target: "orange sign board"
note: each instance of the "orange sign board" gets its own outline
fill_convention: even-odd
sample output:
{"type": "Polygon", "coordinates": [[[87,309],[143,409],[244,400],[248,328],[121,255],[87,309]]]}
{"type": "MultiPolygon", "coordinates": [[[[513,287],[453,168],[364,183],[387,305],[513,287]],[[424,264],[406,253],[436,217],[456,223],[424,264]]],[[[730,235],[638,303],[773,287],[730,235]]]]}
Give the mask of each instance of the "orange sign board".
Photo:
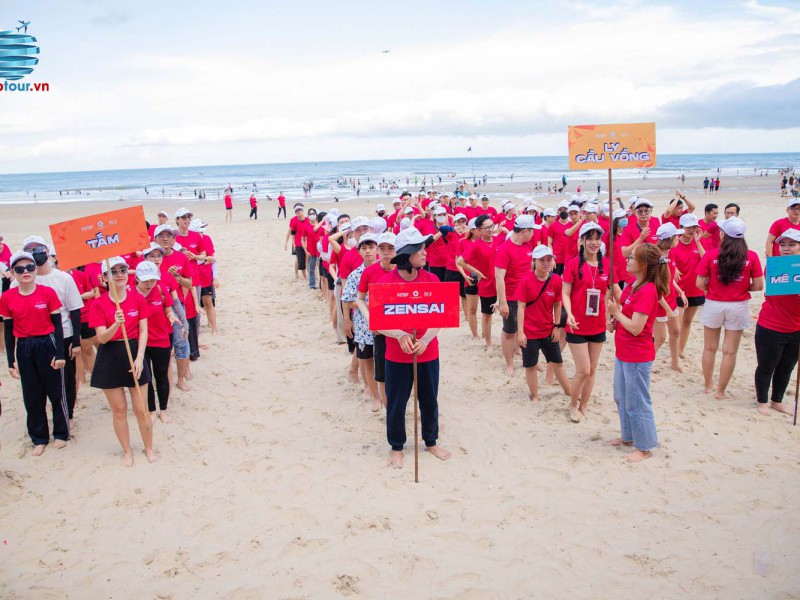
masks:
{"type": "Polygon", "coordinates": [[[569,161],[571,170],[636,168],[647,168],[654,167],[656,163],[656,148],[655,123],[635,123],[631,124],[609,124],[568,126],[568,135],[569,161]]]}
{"type": "Polygon", "coordinates": [[[142,205],[88,216],[50,225],[50,229],[60,268],[64,270],[141,250],[149,246],[149,238],[142,205]]]}

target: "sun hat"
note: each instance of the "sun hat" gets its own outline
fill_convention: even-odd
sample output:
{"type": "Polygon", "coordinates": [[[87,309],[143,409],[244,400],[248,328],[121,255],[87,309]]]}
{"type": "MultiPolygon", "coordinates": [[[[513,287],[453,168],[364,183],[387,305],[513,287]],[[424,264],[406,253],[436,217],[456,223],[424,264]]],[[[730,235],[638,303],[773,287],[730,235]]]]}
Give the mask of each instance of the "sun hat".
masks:
{"type": "Polygon", "coordinates": [[[362,227],[370,227],[371,229],[371,224],[369,220],[364,217],[360,216],[355,216],[357,217],[352,218],[350,222],[352,231],[354,231],[362,227]]]}
{"type": "Polygon", "coordinates": [[[579,231],[579,237],[581,238],[583,237],[594,230],[600,231],[601,237],[604,231],[600,225],[594,222],[587,222],[582,225],[579,231]]]}
{"type": "Polygon", "coordinates": [[[556,217],[557,215],[557,211],[551,208],[546,208],[542,213],[544,217],[556,217]]]}
{"type": "Polygon", "coordinates": [[[453,218],[454,218],[454,222],[456,221],[463,220],[467,220],[467,216],[463,213],[456,213],[453,218]]]}
{"type": "Polygon", "coordinates": [[[691,213],[685,213],[680,217],[679,222],[681,228],[689,227],[698,226],[699,222],[697,217],[691,213]]]}
{"type": "Polygon", "coordinates": [[[676,228],[674,224],[669,222],[663,224],[657,229],[656,234],[659,240],[665,240],[670,239],[675,236],[683,234],[685,230],[676,228]]]}
{"type": "Polygon", "coordinates": [[[379,216],[377,216],[372,218],[370,222],[371,226],[372,233],[378,235],[384,232],[387,228],[387,224],[385,219],[379,216]]]}
{"type": "Polygon", "coordinates": [[[627,217],[627,213],[625,210],[621,209],[615,209],[612,214],[612,220],[620,219],[623,218],[627,217]]]}
{"type": "Polygon", "coordinates": [[[102,273],[105,274],[107,273],[108,269],[112,269],[115,266],[119,265],[123,265],[128,266],[125,260],[118,256],[111,258],[107,260],[102,261],[102,273]]]}
{"type": "Polygon", "coordinates": [[[586,203],[588,204],[584,205],[583,210],[586,213],[592,213],[597,214],[599,210],[597,204],[591,203],[586,203]]]}
{"type": "Polygon", "coordinates": [[[541,245],[536,246],[532,252],[531,255],[533,259],[540,259],[549,256],[555,256],[549,246],[539,244],[541,245]]]}
{"type": "Polygon", "coordinates": [[[376,204],[375,211],[377,212],[383,210],[385,211],[385,206],[382,204],[378,204],[377,206],[376,204]]]}
{"type": "Polygon", "coordinates": [[[514,225],[514,229],[539,229],[542,227],[536,224],[533,216],[527,215],[521,215],[516,218],[514,225]]]}
{"type": "Polygon", "coordinates": [[[191,211],[184,207],[180,207],[182,208],[177,209],[175,213],[175,218],[180,218],[192,213],[191,211]]]}
{"type": "Polygon", "coordinates": [[[144,257],[148,255],[152,252],[154,251],[158,251],[162,253],[162,255],[164,251],[163,249],[160,245],[155,243],[151,243],[151,245],[147,248],[143,250],[142,251],[142,256],[144,257]]]}
{"type": "Polygon", "coordinates": [[[384,232],[378,236],[377,241],[378,245],[385,244],[389,244],[394,247],[396,240],[396,235],[391,232],[384,232]]]}
{"type": "Polygon", "coordinates": [[[410,227],[397,234],[395,242],[396,256],[391,260],[394,264],[403,260],[403,256],[413,254],[433,243],[433,236],[429,235],[423,236],[416,228],[410,227]]]}
{"type": "Polygon", "coordinates": [[[732,217],[723,221],[719,224],[719,228],[728,236],[734,238],[745,238],[746,226],[743,220],[733,217],[732,217]]]}
{"type": "Polygon", "coordinates": [[[795,241],[800,243],[800,230],[791,228],[784,231],[780,236],[776,238],[775,243],[780,243],[782,240],[787,239],[795,241]]]}
{"type": "Polygon", "coordinates": [[[141,281],[160,280],[160,271],[156,264],[148,261],[143,261],[138,264],[135,270],[136,278],[141,281]]]}
{"type": "Polygon", "coordinates": [[[642,206],[646,206],[652,208],[653,208],[653,204],[647,199],[645,198],[638,198],[635,203],[634,207],[637,209],[642,206]]]}
{"type": "Polygon", "coordinates": [[[371,233],[365,233],[359,238],[358,245],[359,248],[363,243],[368,242],[372,242],[377,244],[378,238],[375,234],[371,233]]]}
{"type": "Polygon", "coordinates": [[[27,237],[24,241],[22,246],[23,250],[31,246],[43,246],[47,247],[48,245],[44,238],[36,235],[32,235],[27,237]]]}
{"type": "Polygon", "coordinates": [[[191,231],[199,233],[203,233],[208,225],[202,219],[196,218],[190,222],[189,229],[191,231]]]}

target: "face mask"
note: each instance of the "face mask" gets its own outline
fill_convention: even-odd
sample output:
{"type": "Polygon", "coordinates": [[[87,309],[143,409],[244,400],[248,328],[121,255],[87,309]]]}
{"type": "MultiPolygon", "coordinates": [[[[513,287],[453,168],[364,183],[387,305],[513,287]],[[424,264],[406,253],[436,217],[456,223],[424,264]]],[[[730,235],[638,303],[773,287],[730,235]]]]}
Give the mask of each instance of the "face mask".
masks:
{"type": "Polygon", "coordinates": [[[561,211],[559,214],[559,218],[562,219],[567,219],[568,217],[569,216],[567,211],[561,211]]]}
{"type": "Polygon", "coordinates": [[[624,228],[625,227],[627,226],[629,222],[628,218],[623,218],[618,221],[618,225],[624,228]]]}
{"type": "Polygon", "coordinates": [[[47,263],[49,257],[47,253],[34,252],[33,254],[34,261],[37,267],[42,266],[47,263]]]}
{"type": "Polygon", "coordinates": [[[385,215],[385,211],[378,211],[378,216],[383,217],[385,215]]]}
{"type": "Polygon", "coordinates": [[[312,221],[316,222],[317,217],[315,216],[317,215],[313,214],[314,213],[308,215],[309,220],[312,221]]]}
{"type": "Polygon", "coordinates": [[[348,248],[354,248],[357,244],[357,243],[356,239],[351,237],[352,238],[348,238],[347,243],[348,248]]]}
{"type": "Polygon", "coordinates": [[[436,219],[437,222],[442,223],[443,223],[447,221],[447,217],[445,216],[437,216],[436,219]]]}

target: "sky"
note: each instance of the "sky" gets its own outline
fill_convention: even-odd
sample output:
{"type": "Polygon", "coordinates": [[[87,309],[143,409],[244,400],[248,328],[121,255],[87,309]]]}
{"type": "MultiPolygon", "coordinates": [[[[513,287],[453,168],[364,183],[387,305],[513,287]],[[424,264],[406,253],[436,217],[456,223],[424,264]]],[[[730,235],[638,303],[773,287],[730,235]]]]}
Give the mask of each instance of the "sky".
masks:
{"type": "Polygon", "coordinates": [[[0,30],[13,28],[18,20],[32,21],[28,32],[38,38],[41,63],[23,82],[49,82],[49,93],[0,92],[0,173],[310,161],[463,156],[470,145],[475,156],[566,155],[567,125],[656,121],[658,153],[783,152],[800,150],[800,2],[755,1],[619,2],[464,0],[384,2],[377,0],[239,2],[188,1],[119,3],[84,0],[66,2],[6,0],[0,7],[0,30]]]}

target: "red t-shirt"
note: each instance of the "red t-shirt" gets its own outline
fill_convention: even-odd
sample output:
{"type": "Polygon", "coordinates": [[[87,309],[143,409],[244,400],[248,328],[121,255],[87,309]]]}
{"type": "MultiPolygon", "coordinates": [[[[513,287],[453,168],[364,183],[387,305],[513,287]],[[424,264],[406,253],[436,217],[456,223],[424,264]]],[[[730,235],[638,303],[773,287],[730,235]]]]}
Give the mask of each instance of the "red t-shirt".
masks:
{"type": "Polygon", "coordinates": [[[554,319],[553,308],[554,304],[562,300],[562,280],[557,274],[553,273],[543,293],[539,296],[541,290],[545,282],[538,279],[533,271],[529,271],[522,279],[517,287],[516,296],[517,301],[525,303],[523,331],[527,339],[541,339],[552,334],[554,319]],[[527,304],[536,300],[533,304],[527,304]]]}
{"type": "Polygon", "coordinates": [[[656,307],[658,303],[658,293],[654,283],[649,282],[642,285],[633,293],[633,285],[626,286],[621,295],[622,314],[632,319],[634,313],[647,314],[646,324],[638,336],[633,335],[619,323],[617,323],[615,336],[616,356],[620,361],[632,363],[649,362],[655,360],[655,348],[652,331],[656,315],[656,307]]]}
{"type": "Polygon", "coordinates": [[[447,255],[446,269],[450,271],[458,272],[458,269],[456,265],[456,259],[460,252],[461,244],[467,234],[461,235],[454,231],[453,233],[449,234],[445,242],[446,245],[447,255]]]}
{"type": "Polygon", "coordinates": [[[511,239],[507,239],[498,247],[495,256],[495,268],[505,269],[506,271],[504,280],[506,289],[506,299],[512,301],[517,299],[515,294],[519,283],[526,274],[531,272],[532,263],[531,252],[530,248],[526,245],[515,244],[511,239]]]}
{"type": "Polygon", "coordinates": [[[279,206],[280,207],[285,208],[286,204],[286,200],[285,196],[281,195],[279,195],[277,199],[279,206]]]}
{"type": "MultiPolygon", "coordinates": [[[[668,265],[670,274],[669,279],[669,293],[664,298],[668,306],[674,311],[677,307],[677,291],[674,286],[675,270],[674,264],[671,261],[668,265]]],[[[656,317],[663,317],[667,316],[666,310],[659,304],[657,308],[656,317]]]]}
{"type": "Polygon", "coordinates": [[[578,265],[580,261],[579,257],[575,257],[565,266],[563,281],[572,284],[570,295],[572,313],[578,323],[578,328],[573,330],[567,327],[568,332],[583,336],[590,336],[600,334],[606,330],[606,300],[605,295],[608,288],[609,268],[608,260],[605,256],[602,262],[603,270],[601,274],[598,267],[592,267],[587,263],[582,264],[582,277],[578,277],[578,265]],[[587,290],[594,288],[600,291],[599,306],[599,314],[595,316],[586,315],[587,305],[587,290]]]}
{"type": "MultiPolygon", "coordinates": [[[[204,237],[197,232],[191,231],[187,231],[186,235],[176,234],[175,239],[176,243],[180,244],[182,248],[187,250],[194,254],[200,254],[206,251],[204,237]]],[[[194,275],[198,273],[198,263],[194,260],[190,260],[190,266],[192,267],[194,275]]]]}
{"type": "MultiPolygon", "coordinates": [[[[386,336],[386,345],[385,358],[393,362],[402,363],[413,363],[413,355],[403,352],[397,339],[386,336]]],[[[417,362],[427,362],[439,358],[438,345],[438,337],[435,337],[430,343],[422,354],[417,357],[417,362]]],[[[394,283],[409,283],[399,274],[396,268],[385,274],[378,282],[379,284],[394,283]]],[[[418,283],[439,282],[439,279],[433,274],[424,270],[417,270],[418,275],[414,282],[418,283]]],[[[416,329],[416,336],[418,340],[426,334],[427,329],[416,329]]],[[[410,334],[414,333],[414,330],[403,330],[410,334]]]]}
{"type": "Polygon", "coordinates": [[[224,197],[225,208],[230,210],[233,206],[232,196],[228,193],[226,193],[224,197]]]}
{"type": "Polygon", "coordinates": [[[307,218],[306,221],[306,226],[304,234],[306,241],[307,252],[309,256],[319,256],[319,252],[317,249],[317,242],[323,230],[321,226],[315,231],[314,227],[307,218]]]}
{"type": "Polygon", "coordinates": [[[165,254],[160,267],[162,281],[166,279],[171,279],[175,284],[179,297],[184,304],[187,319],[196,317],[198,313],[191,290],[187,290],[184,294],[184,289],[169,272],[169,268],[173,266],[178,266],[178,274],[182,277],[191,279],[193,287],[195,284],[189,259],[180,252],[173,251],[169,256],[165,254]]]}
{"type": "MultiPolygon", "coordinates": [[[[125,315],[125,330],[129,339],[139,339],[139,322],[143,319],[147,319],[149,314],[149,307],[143,296],[137,290],[127,292],[125,300],[119,303],[125,315]]],[[[115,321],[116,306],[110,295],[106,294],[97,299],[90,308],[89,325],[93,328],[102,327],[110,328],[115,321]]],[[[111,341],[123,340],[122,328],[118,328],[111,341]]]]}
{"type": "Polygon", "coordinates": [[[698,265],[697,272],[698,277],[708,278],[708,288],[707,299],[716,301],[733,302],[749,300],[751,296],[749,289],[751,285],[751,278],[763,277],[763,270],[758,255],[750,249],[741,273],[737,279],[729,284],[723,284],[718,278],[718,262],[719,250],[709,250],[701,259],[698,265]]]}
{"type": "Polygon", "coordinates": [[[384,270],[379,261],[365,268],[359,281],[358,292],[368,294],[370,284],[379,282],[384,276],[394,270],[394,266],[388,270],[384,270]]]}
{"type": "Polygon", "coordinates": [[[700,219],[698,223],[700,230],[704,233],[708,233],[709,237],[701,239],[701,242],[706,251],[713,249],[718,249],[720,242],[719,227],[716,221],[712,221],[711,223],[707,223],[704,219],[700,219]]]}
{"type": "Polygon", "coordinates": [[[249,198],[251,208],[256,208],[257,206],[257,200],[255,196],[251,195],[250,200],[249,198]]]}
{"type": "Polygon", "coordinates": [[[50,314],[60,310],[62,304],[53,288],[37,284],[32,293],[26,296],[21,294],[18,287],[9,289],[0,296],[0,316],[9,319],[13,319],[13,335],[18,339],[52,334],[55,330],[50,314]]]}
{"type": "Polygon", "coordinates": [[[480,206],[477,210],[477,216],[485,214],[489,215],[494,218],[497,214],[498,214],[496,209],[490,206],[485,208],[481,207],[480,206]]]}
{"type": "Polygon", "coordinates": [[[0,243],[0,262],[9,265],[12,254],[10,249],[8,245],[4,243],[0,243]]]}
{"type": "Polygon", "coordinates": [[[102,278],[102,265],[99,263],[90,263],[84,266],[84,272],[87,277],[90,284],[93,287],[101,288],[101,292],[104,288],[102,278]]]}
{"type": "MultiPolygon", "coordinates": [[[[427,256],[426,261],[429,266],[434,267],[445,267],[447,263],[447,249],[444,241],[441,237],[426,248],[426,252],[427,256]]],[[[430,220],[426,218],[417,218],[414,222],[415,228],[423,235],[435,235],[438,231],[436,225],[430,220]]]]}
{"type": "MultiPolygon", "coordinates": [[[[629,274],[627,272],[627,261],[622,251],[621,234],[619,234],[614,242],[614,282],[617,283],[625,281],[629,278],[629,274]]],[[[608,229],[606,230],[603,236],[602,240],[606,245],[606,252],[603,257],[608,256],[608,249],[610,245],[609,241],[610,237],[608,229]]]]}
{"type": "MultiPolygon", "coordinates": [[[[788,217],[785,217],[774,222],[769,229],[769,233],[775,236],[776,239],[787,230],[791,228],[800,229],[800,224],[792,224],[788,217]]],[[[772,249],[772,256],[780,256],[780,245],[774,241],[772,249]]]]}
{"type": "Polygon", "coordinates": [[[289,222],[289,229],[294,232],[293,237],[295,247],[301,247],[302,243],[302,237],[306,234],[307,222],[308,221],[305,216],[302,221],[296,217],[292,217],[289,222]]]}
{"type": "Polygon", "coordinates": [[[493,238],[492,242],[487,243],[478,237],[462,256],[464,261],[482,273],[486,278],[478,281],[478,295],[481,297],[491,298],[496,296],[495,275],[494,271],[496,250],[499,244],[498,238],[493,238]]]}
{"type": "Polygon", "coordinates": [[[572,226],[572,223],[562,224],[558,219],[549,226],[549,234],[552,240],[551,246],[557,264],[564,264],[566,255],[566,243],[567,239],[565,233],[566,229],[572,226]]]}
{"type": "Polygon", "coordinates": [[[697,272],[697,268],[701,259],[700,253],[694,240],[686,244],[679,239],[677,245],[670,250],[670,257],[676,269],[681,273],[681,277],[678,283],[688,298],[693,297],[698,297],[706,295],[696,286],[697,272]]]}
{"type": "Polygon", "coordinates": [[[564,260],[565,264],[569,263],[572,259],[578,255],[579,239],[580,227],[573,232],[572,235],[567,235],[566,230],[574,226],[575,223],[569,222],[565,229],[564,254],[565,252],[564,260]]]}
{"type": "Polygon", "coordinates": [[[149,307],[148,317],[148,334],[147,347],[166,348],[170,347],[170,335],[173,329],[166,315],[166,308],[173,306],[173,301],[168,287],[157,282],[148,295],[144,298],[149,307]]]}
{"type": "MultiPolygon", "coordinates": [[[[642,231],[638,223],[638,219],[632,218],[630,222],[624,229],[619,239],[620,244],[624,247],[632,245],[639,237],[642,231]]],[[[642,242],[656,245],[658,241],[657,231],[660,225],[660,220],[656,217],[651,217],[649,221],[650,235],[642,242]]]]}
{"type": "Polygon", "coordinates": [[[761,307],[757,323],[763,327],[782,333],[794,333],[800,331],[800,295],[785,295],[783,296],[767,296],[761,307]]]}
{"type": "MultiPolygon", "coordinates": [[[[73,279],[81,295],[90,291],[93,291],[93,286],[91,286],[88,276],[83,272],[77,269],[73,269],[69,271],[69,273],[73,279]]],[[[81,323],[88,323],[88,319],[89,307],[93,299],[83,299],[83,306],[80,310],[81,318],[81,323]]]]}
{"type": "MultiPolygon", "coordinates": [[[[197,266],[199,274],[199,285],[203,288],[213,285],[213,265],[207,262],[199,263],[197,266]]],[[[208,235],[203,235],[203,244],[204,244],[207,257],[211,257],[215,255],[215,249],[213,241],[208,235]]]]}
{"type": "Polygon", "coordinates": [[[342,245],[342,251],[339,255],[338,260],[339,277],[342,279],[343,283],[355,269],[363,263],[363,258],[360,254],[357,248],[346,249],[342,245]]]}

